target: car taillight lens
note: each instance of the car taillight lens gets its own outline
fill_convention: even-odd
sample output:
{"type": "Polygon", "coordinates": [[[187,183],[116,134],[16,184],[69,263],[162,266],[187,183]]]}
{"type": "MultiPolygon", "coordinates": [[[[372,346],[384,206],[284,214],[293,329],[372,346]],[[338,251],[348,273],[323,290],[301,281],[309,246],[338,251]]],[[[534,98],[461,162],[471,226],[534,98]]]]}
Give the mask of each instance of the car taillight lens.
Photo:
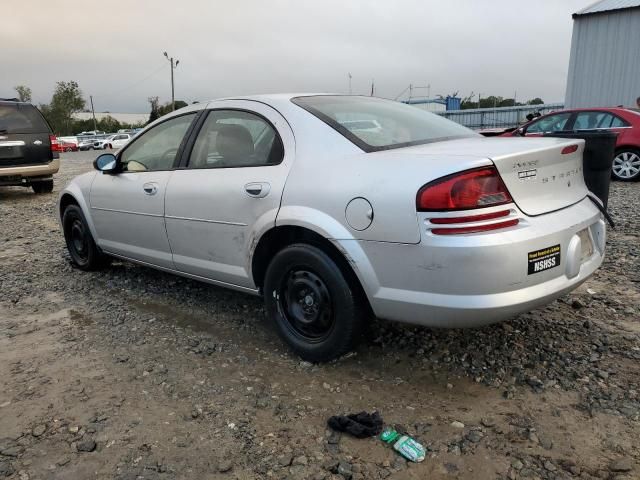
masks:
{"type": "Polygon", "coordinates": [[[51,150],[53,151],[57,148],[58,144],[58,141],[56,136],[54,135],[49,135],[51,150]]]}
{"type": "Polygon", "coordinates": [[[464,210],[494,206],[512,202],[511,196],[495,167],[485,167],[477,169],[469,170],[444,177],[424,185],[418,192],[416,199],[416,207],[418,211],[439,211],[464,210]]]}

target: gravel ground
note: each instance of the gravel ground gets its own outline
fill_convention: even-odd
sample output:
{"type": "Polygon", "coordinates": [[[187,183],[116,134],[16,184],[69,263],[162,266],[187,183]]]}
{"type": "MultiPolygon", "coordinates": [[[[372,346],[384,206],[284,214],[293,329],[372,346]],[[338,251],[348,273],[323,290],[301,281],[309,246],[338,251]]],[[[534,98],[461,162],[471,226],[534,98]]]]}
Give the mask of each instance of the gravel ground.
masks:
{"type": "Polygon", "coordinates": [[[122,262],[94,274],[72,269],[54,211],[58,189],[74,176],[90,169],[95,152],[64,153],[54,194],[37,196],[23,188],[0,188],[0,478],[31,479],[107,478],[126,479],[450,479],[566,479],[640,479],[640,281],[637,208],[640,203],[640,184],[613,184],[610,208],[619,226],[609,234],[606,262],[594,277],[566,298],[505,323],[475,330],[431,330],[376,321],[358,351],[326,365],[311,365],[291,355],[265,322],[261,300],[122,262]],[[326,430],[329,415],[378,409],[385,421],[416,436],[429,450],[426,461],[409,465],[377,439],[358,440],[326,430]]]}

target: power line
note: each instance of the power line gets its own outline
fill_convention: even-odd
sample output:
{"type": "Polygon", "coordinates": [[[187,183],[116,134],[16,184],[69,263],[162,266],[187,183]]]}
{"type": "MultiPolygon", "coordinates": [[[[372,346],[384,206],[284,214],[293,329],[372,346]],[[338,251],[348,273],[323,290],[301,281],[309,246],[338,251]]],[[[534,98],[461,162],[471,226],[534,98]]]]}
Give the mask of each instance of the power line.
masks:
{"type": "Polygon", "coordinates": [[[165,68],[165,64],[161,64],[159,67],[141,79],[125,87],[115,91],[110,92],[110,93],[94,95],[93,96],[101,99],[108,98],[112,97],[123,92],[139,85],[153,76],[165,68]]]}

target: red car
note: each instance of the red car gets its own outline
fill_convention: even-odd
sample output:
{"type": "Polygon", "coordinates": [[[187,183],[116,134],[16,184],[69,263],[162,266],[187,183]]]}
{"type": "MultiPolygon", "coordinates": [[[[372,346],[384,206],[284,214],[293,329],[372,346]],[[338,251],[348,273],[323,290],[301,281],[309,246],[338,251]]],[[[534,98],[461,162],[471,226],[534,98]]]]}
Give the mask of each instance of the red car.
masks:
{"type": "Polygon", "coordinates": [[[52,146],[52,150],[54,151],[61,152],[65,152],[78,151],[78,145],[74,143],[58,139],[57,143],[53,143],[52,146]]]}
{"type": "Polygon", "coordinates": [[[610,130],[618,133],[615,156],[612,171],[614,178],[625,181],[640,180],[640,111],[621,108],[593,108],[589,109],[562,110],[541,116],[514,130],[504,134],[501,136],[541,136],[546,133],[561,131],[599,130],[601,129],[610,130]]]}

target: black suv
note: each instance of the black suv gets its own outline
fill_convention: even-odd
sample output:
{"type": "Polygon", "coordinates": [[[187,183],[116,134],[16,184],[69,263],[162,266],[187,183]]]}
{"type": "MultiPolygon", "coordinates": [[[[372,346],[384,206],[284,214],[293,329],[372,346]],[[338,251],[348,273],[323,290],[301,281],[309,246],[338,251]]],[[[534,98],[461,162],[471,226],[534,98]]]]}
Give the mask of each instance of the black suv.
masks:
{"type": "Polygon", "coordinates": [[[47,193],[53,190],[53,174],[59,171],[59,156],[55,149],[57,145],[57,139],[53,134],[50,126],[38,109],[29,103],[21,102],[16,99],[0,99],[0,186],[20,186],[31,187],[35,193],[47,193]]]}

